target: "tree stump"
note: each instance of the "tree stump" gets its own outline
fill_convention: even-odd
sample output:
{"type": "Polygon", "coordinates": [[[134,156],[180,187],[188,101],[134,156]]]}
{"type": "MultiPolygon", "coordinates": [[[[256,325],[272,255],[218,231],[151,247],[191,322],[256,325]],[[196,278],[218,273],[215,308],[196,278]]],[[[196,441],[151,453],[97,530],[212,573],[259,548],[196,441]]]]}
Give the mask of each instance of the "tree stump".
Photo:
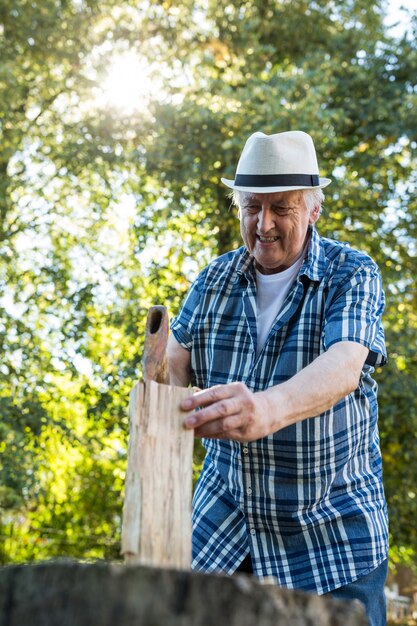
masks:
{"type": "Polygon", "coordinates": [[[137,566],[112,565],[108,563],[82,564],[74,562],[50,562],[44,563],[0,568],[0,626],[301,626],[366,626],[368,623],[360,603],[339,601],[328,597],[324,598],[310,594],[261,585],[255,578],[243,575],[233,577],[137,566]]]}

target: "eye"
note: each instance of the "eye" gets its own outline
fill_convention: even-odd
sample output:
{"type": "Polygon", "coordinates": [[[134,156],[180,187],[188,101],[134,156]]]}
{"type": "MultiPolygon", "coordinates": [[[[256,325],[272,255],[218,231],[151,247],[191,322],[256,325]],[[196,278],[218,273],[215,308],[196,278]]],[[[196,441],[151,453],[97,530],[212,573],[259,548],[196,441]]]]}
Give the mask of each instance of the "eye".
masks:
{"type": "Polygon", "coordinates": [[[292,210],[292,207],[276,206],[274,206],[273,209],[274,213],[279,216],[285,216],[289,214],[292,210]]]}
{"type": "Polygon", "coordinates": [[[248,213],[253,214],[259,212],[260,208],[258,205],[248,205],[244,207],[244,210],[248,213]]]}

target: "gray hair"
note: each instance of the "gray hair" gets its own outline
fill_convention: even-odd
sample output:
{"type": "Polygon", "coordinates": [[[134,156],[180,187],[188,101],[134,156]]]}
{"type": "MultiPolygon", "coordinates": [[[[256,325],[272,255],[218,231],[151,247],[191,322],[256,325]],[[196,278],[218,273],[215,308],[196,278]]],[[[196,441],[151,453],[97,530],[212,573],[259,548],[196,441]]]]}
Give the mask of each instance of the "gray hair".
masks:
{"type": "Polygon", "coordinates": [[[319,213],[321,213],[321,208],[325,198],[324,194],[321,188],[317,188],[315,189],[311,189],[303,190],[303,195],[306,208],[310,212],[314,210],[315,208],[319,208],[319,213]]]}
{"type": "MultiPolygon", "coordinates": [[[[320,207],[320,211],[325,198],[324,194],[321,188],[317,188],[313,189],[306,189],[302,190],[306,208],[310,212],[316,208],[316,207],[320,207]]],[[[234,205],[240,209],[240,192],[237,190],[233,190],[231,194],[232,202],[234,205]]]]}

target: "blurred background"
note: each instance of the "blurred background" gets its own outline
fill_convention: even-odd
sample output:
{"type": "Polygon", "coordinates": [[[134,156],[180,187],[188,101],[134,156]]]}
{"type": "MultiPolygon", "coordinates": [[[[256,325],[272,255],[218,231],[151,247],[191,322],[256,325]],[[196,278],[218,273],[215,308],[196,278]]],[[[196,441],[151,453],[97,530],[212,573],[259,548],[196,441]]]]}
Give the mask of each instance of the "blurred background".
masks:
{"type": "MultiPolygon", "coordinates": [[[[390,364],[375,375],[380,388],[380,433],[391,528],[390,587],[397,617],[412,618],[417,564],[417,355],[417,194],[417,21],[414,3],[364,0],[249,0],[235,3],[224,0],[116,0],[0,0],[0,565],[68,555],[80,559],[120,559],[120,532],[127,443],[129,391],[141,375],[143,332],[148,307],[164,303],[174,316],[191,281],[210,259],[241,244],[237,220],[219,176],[232,177],[246,137],[257,129],[269,133],[298,129],[309,132],[315,141],[322,176],[333,178],[318,226],[320,234],[346,241],[371,254],[381,268],[386,295],[385,327],[390,364]]],[[[201,444],[196,444],[195,477],[202,459],[201,444]]]]}

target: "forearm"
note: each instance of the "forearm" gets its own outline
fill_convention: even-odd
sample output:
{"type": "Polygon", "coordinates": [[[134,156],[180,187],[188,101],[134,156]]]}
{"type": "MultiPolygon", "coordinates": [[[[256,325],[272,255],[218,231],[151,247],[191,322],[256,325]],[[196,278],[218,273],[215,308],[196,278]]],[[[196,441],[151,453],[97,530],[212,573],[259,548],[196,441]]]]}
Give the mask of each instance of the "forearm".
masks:
{"type": "Polygon", "coordinates": [[[180,407],[185,411],[194,411],[185,418],[185,428],[194,428],[197,436],[236,440],[242,442],[251,441],[267,436],[301,420],[318,415],[331,407],[358,386],[360,374],[369,350],[359,344],[348,342],[342,342],[335,345],[288,381],[257,393],[250,391],[244,383],[237,382],[223,385],[218,385],[196,393],[183,401],[180,407]]]}
{"type": "Polygon", "coordinates": [[[170,367],[169,372],[169,377],[170,385],[182,387],[188,387],[190,383],[190,380],[189,376],[181,374],[179,375],[178,369],[174,367],[175,368],[170,367]]]}
{"type": "Polygon", "coordinates": [[[334,345],[310,364],[286,382],[261,392],[271,419],[270,430],[272,432],[310,417],[316,416],[329,409],[341,399],[356,389],[359,383],[360,373],[368,353],[368,349],[359,344],[347,342],[341,342],[334,345]]]}
{"type": "Polygon", "coordinates": [[[179,344],[171,334],[168,341],[167,354],[170,380],[170,384],[183,387],[187,387],[190,383],[191,375],[191,354],[179,344]]]}

